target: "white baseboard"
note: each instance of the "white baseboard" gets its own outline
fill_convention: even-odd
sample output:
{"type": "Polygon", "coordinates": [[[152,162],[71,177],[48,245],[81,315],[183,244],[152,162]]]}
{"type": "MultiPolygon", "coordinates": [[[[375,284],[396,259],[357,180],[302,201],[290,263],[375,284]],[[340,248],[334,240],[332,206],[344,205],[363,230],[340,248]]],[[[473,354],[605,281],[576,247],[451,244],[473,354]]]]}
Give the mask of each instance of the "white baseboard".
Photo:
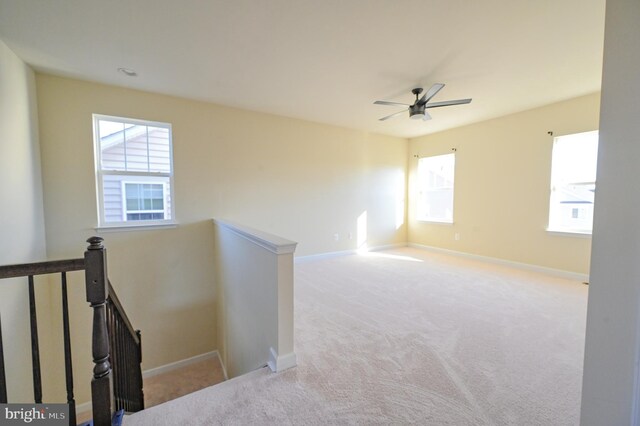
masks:
{"type": "Polygon", "coordinates": [[[356,254],[358,252],[355,250],[343,250],[345,251],[327,252],[318,254],[303,256],[299,256],[294,258],[294,263],[304,263],[312,261],[344,256],[356,254]]]}
{"type": "Polygon", "coordinates": [[[215,351],[218,357],[221,367],[223,371],[223,375],[225,380],[229,380],[229,379],[225,363],[223,361],[219,352],[217,350],[215,351]]]}
{"type": "Polygon", "coordinates": [[[408,243],[395,243],[397,244],[392,244],[377,246],[365,249],[356,249],[323,253],[311,255],[295,257],[295,263],[306,263],[306,262],[332,258],[356,254],[363,252],[372,251],[378,251],[391,249],[395,248],[406,247],[408,243]]]}
{"type": "Polygon", "coordinates": [[[199,355],[167,364],[144,371],[142,373],[143,378],[149,378],[161,374],[169,372],[173,370],[187,366],[195,363],[209,359],[216,358],[220,359],[220,356],[217,350],[199,355]]]}
{"type": "Polygon", "coordinates": [[[297,366],[297,361],[295,353],[293,352],[280,356],[277,353],[274,348],[270,348],[270,354],[268,364],[269,368],[274,372],[279,372],[297,366]]]}
{"type": "MultiPolygon", "coordinates": [[[[214,351],[206,353],[160,366],[142,372],[143,379],[149,378],[154,376],[172,371],[207,359],[218,358],[222,367],[225,380],[228,380],[226,368],[222,361],[218,350],[214,350],[214,351]]],[[[77,414],[88,412],[92,410],[92,402],[90,401],[75,405],[77,414]]]]}
{"type": "Polygon", "coordinates": [[[485,256],[425,245],[413,243],[408,243],[409,248],[410,247],[461,257],[512,267],[518,269],[542,273],[552,276],[576,281],[587,282],[589,281],[589,275],[568,271],[551,268],[530,264],[517,262],[493,257],[485,256]]]}

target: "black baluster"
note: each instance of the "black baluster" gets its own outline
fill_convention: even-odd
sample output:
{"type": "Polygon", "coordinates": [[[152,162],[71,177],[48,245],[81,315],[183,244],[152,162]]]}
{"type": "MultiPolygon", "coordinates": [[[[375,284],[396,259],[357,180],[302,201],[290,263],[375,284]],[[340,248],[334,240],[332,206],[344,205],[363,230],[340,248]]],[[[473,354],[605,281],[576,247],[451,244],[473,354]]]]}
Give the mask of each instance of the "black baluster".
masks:
{"type": "Polygon", "coordinates": [[[39,352],[37,321],[36,305],[33,275],[28,275],[28,283],[29,301],[30,315],[31,336],[32,356],[32,364],[34,393],[34,403],[42,403],[42,391],[41,374],[39,352]]]}
{"type": "Polygon", "coordinates": [[[115,366],[115,346],[114,337],[113,316],[113,312],[111,304],[109,299],[107,299],[106,308],[106,313],[107,329],[109,336],[109,346],[110,350],[109,357],[109,361],[111,368],[114,396],[115,406],[115,410],[118,410],[118,403],[117,380],[117,372],[115,366]]]}
{"type": "MultiPolygon", "coordinates": [[[[132,337],[127,329],[126,339],[127,343],[126,367],[128,372],[133,372],[134,370],[132,363],[132,347],[131,343],[132,337]]],[[[131,411],[134,411],[133,384],[133,374],[127,376],[128,398],[131,411]]]]}
{"type": "Polygon", "coordinates": [[[128,411],[133,411],[132,407],[131,390],[131,381],[130,374],[133,370],[130,369],[129,362],[129,344],[130,336],[129,331],[123,322],[122,334],[123,332],[123,351],[124,355],[123,362],[123,370],[129,373],[125,375],[125,381],[127,400],[127,407],[128,411]]]}
{"type": "Polygon", "coordinates": [[[127,372],[126,367],[125,333],[121,316],[119,312],[118,317],[118,324],[117,328],[118,332],[118,367],[121,373],[120,388],[123,404],[123,408],[125,411],[129,411],[128,402],[127,386],[126,386],[128,370],[127,372]]]}
{"type": "Polygon", "coordinates": [[[121,334],[119,316],[118,312],[114,310],[114,339],[115,343],[113,351],[114,361],[114,373],[116,394],[119,402],[117,409],[125,409],[125,396],[123,392],[123,372],[121,368],[121,334]]]}
{"type": "Polygon", "coordinates": [[[141,366],[142,358],[142,350],[141,331],[136,329],[136,334],[138,338],[138,342],[136,350],[136,360],[135,369],[137,380],[137,386],[136,388],[138,400],[138,410],[144,410],[144,390],[142,374],[141,366]]]}
{"type": "Polygon", "coordinates": [[[122,319],[120,313],[118,314],[117,329],[118,345],[117,349],[118,361],[118,369],[120,373],[120,390],[122,401],[122,407],[125,411],[129,411],[128,402],[127,397],[128,397],[126,389],[127,371],[124,365],[126,355],[124,349],[124,338],[125,336],[123,328],[123,324],[122,319]]]}
{"type": "Polygon", "coordinates": [[[128,333],[128,368],[131,373],[129,379],[129,385],[130,393],[129,397],[131,402],[132,407],[132,411],[134,411],[136,406],[135,380],[135,370],[133,348],[134,350],[134,339],[132,335],[128,333]]]}
{"type": "Polygon", "coordinates": [[[125,411],[130,411],[128,390],[127,381],[128,381],[127,377],[128,369],[127,371],[126,360],[127,355],[126,348],[126,334],[123,325],[122,321],[119,321],[119,352],[120,360],[119,367],[122,372],[126,372],[122,377],[122,390],[124,402],[124,407],[125,411]]]}
{"type": "Polygon", "coordinates": [[[108,330],[109,334],[110,350],[110,362],[112,369],[114,389],[115,409],[118,410],[119,408],[119,397],[117,385],[118,374],[116,366],[115,367],[116,361],[115,352],[116,348],[115,339],[115,322],[114,317],[113,306],[108,302],[107,306],[108,330]]]}
{"type": "Polygon", "coordinates": [[[67,285],[66,272],[61,272],[62,296],[63,320],[64,354],[65,352],[65,368],[66,380],[67,402],[69,406],[69,424],[73,426],[77,425],[76,418],[76,411],[73,386],[73,381],[72,360],[70,334],[69,315],[68,302],[67,285]]]}
{"type": "Polygon", "coordinates": [[[0,318],[0,403],[5,404],[8,402],[7,395],[6,378],[5,371],[4,358],[3,345],[2,332],[1,315],[0,318]]]}

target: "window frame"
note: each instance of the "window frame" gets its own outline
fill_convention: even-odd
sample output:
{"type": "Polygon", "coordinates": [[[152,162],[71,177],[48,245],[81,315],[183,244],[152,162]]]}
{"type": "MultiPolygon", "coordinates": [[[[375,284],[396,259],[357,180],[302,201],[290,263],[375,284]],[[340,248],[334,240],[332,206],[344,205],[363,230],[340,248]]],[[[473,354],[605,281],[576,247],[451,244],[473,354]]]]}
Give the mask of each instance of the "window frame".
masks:
{"type": "MultiPolygon", "coordinates": [[[[550,173],[549,200],[546,231],[550,234],[580,237],[591,237],[593,228],[593,212],[592,217],[591,229],[572,227],[565,227],[552,225],[552,211],[554,204],[554,194],[558,189],[558,180],[554,178],[554,152],[557,142],[564,137],[596,133],[599,139],[599,130],[595,129],[581,132],[569,133],[562,135],[554,136],[551,148],[551,169],[550,173]]],[[[599,148],[599,140],[596,149],[596,169],[593,181],[565,182],[565,186],[576,185],[594,185],[594,192],[597,188],[597,152],[599,148]]],[[[578,208],[578,217],[574,219],[580,219],[580,215],[582,209],[578,208]]],[[[575,208],[572,208],[572,216],[575,208]]],[[[595,199],[592,204],[595,206],[595,199]]]]}
{"type": "Polygon", "coordinates": [[[174,175],[173,154],[173,135],[171,123],[97,114],[92,114],[94,157],[94,166],[97,200],[98,224],[96,230],[121,230],[146,228],[173,227],[177,226],[175,211],[174,175]],[[100,145],[99,124],[100,120],[151,127],[163,128],[168,130],[169,155],[169,172],[154,172],[107,170],[102,170],[102,150],[100,145]],[[127,209],[126,204],[126,193],[124,187],[125,183],[163,184],[164,216],[170,215],[170,219],[154,220],[126,220],[127,209]],[[121,176],[121,195],[123,199],[121,216],[122,220],[118,222],[107,222],[105,217],[104,194],[104,176],[121,176]],[[170,199],[169,206],[167,206],[167,199],[170,199]],[[170,187],[167,191],[167,182],[170,187]],[[160,178],[163,180],[157,180],[153,178],[160,178]]]}
{"type": "Polygon", "coordinates": [[[422,156],[418,158],[417,173],[418,183],[417,187],[418,191],[418,202],[416,206],[416,217],[419,222],[431,223],[449,225],[454,223],[455,205],[455,185],[456,163],[456,152],[450,152],[450,153],[422,156]],[[420,170],[420,163],[422,160],[431,159],[437,157],[447,157],[452,155],[453,159],[453,169],[452,182],[451,186],[447,186],[443,185],[438,187],[429,187],[427,182],[423,182],[420,170]],[[425,202],[426,192],[433,192],[445,189],[451,189],[451,218],[444,218],[429,216],[422,214],[423,208],[421,204],[425,202]]]}

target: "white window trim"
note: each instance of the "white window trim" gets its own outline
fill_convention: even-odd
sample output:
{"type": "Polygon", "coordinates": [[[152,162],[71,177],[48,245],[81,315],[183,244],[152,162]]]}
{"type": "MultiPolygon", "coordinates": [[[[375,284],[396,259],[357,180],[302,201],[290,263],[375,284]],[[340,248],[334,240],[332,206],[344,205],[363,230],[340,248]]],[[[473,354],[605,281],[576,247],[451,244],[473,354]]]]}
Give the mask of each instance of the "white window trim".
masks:
{"type": "Polygon", "coordinates": [[[583,238],[592,238],[592,232],[588,230],[581,230],[554,228],[555,229],[547,228],[546,231],[548,234],[553,235],[570,237],[583,238]]]}
{"type": "MultiPolygon", "coordinates": [[[[177,224],[175,213],[175,200],[173,168],[173,135],[171,123],[160,122],[97,114],[92,114],[93,126],[94,164],[96,189],[96,199],[98,215],[98,225],[93,228],[97,231],[137,230],[148,229],[175,228],[177,224]],[[103,120],[128,124],[132,124],[164,128],[168,129],[170,173],[152,172],[137,172],[133,171],[127,172],[108,170],[101,170],[101,150],[98,143],[99,139],[99,129],[97,124],[99,120],[103,120]],[[171,197],[170,208],[168,211],[165,202],[165,217],[169,211],[171,219],[138,221],[127,221],[107,223],[105,219],[104,204],[103,175],[138,176],[149,177],[151,176],[168,177],[171,190],[171,197]]],[[[163,182],[164,189],[166,197],[166,187],[163,182]]],[[[123,203],[123,211],[126,211],[125,205],[123,203]]]]}
{"type": "Polygon", "coordinates": [[[418,218],[417,221],[423,223],[429,224],[444,225],[453,225],[454,221],[434,219],[426,218],[418,218]]]}
{"type": "Polygon", "coordinates": [[[180,225],[176,222],[154,223],[148,224],[148,220],[144,225],[137,224],[127,225],[122,225],[100,226],[93,228],[99,232],[119,232],[147,230],[163,229],[167,229],[176,228],[180,225]]]}
{"type": "Polygon", "coordinates": [[[567,235],[573,234],[582,235],[586,235],[590,236],[592,235],[592,231],[587,229],[569,228],[553,227],[547,227],[546,230],[547,232],[552,233],[567,235]]]}

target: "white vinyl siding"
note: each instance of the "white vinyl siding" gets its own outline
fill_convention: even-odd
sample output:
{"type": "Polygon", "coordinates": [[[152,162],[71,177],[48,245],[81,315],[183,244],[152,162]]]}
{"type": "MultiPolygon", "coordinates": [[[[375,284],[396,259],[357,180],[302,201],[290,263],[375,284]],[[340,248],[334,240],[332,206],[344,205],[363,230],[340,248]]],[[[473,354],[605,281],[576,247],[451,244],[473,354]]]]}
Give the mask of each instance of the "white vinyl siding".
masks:
{"type": "Polygon", "coordinates": [[[105,222],[117,222],[122,221],[122,213],[123,209],[122,200],[123,195],[122,190],[121,176],[106,175],[103,179],[103,187],[104,209],[105,222]]]}
{"type": "Polygon", "coordinates": [[[164,173],[171,173],[170,140],[167,129],[149,126],[123,127],[122,131],[108,136],[101,147],[101,170],[106,171],[155,172],[164,173]]]}
{"type": "Polygon", "coordinates": [[[174,211],[172,191],[172,181],[173,173],[172,162],[171,125],[166,123],[146,122],[132,119],[94,115],[97,184],[98,188],[99,220],[100,226],[127,226],[154,225],[172,223],[174,219],[174,211]],[[127,209],[126,196],[126,183],[131,183],[130,192],[142,185],[162,185],[163,190],[162,211],[152,215],[150,211],[138,210],[134,212],[127,209]]]}

